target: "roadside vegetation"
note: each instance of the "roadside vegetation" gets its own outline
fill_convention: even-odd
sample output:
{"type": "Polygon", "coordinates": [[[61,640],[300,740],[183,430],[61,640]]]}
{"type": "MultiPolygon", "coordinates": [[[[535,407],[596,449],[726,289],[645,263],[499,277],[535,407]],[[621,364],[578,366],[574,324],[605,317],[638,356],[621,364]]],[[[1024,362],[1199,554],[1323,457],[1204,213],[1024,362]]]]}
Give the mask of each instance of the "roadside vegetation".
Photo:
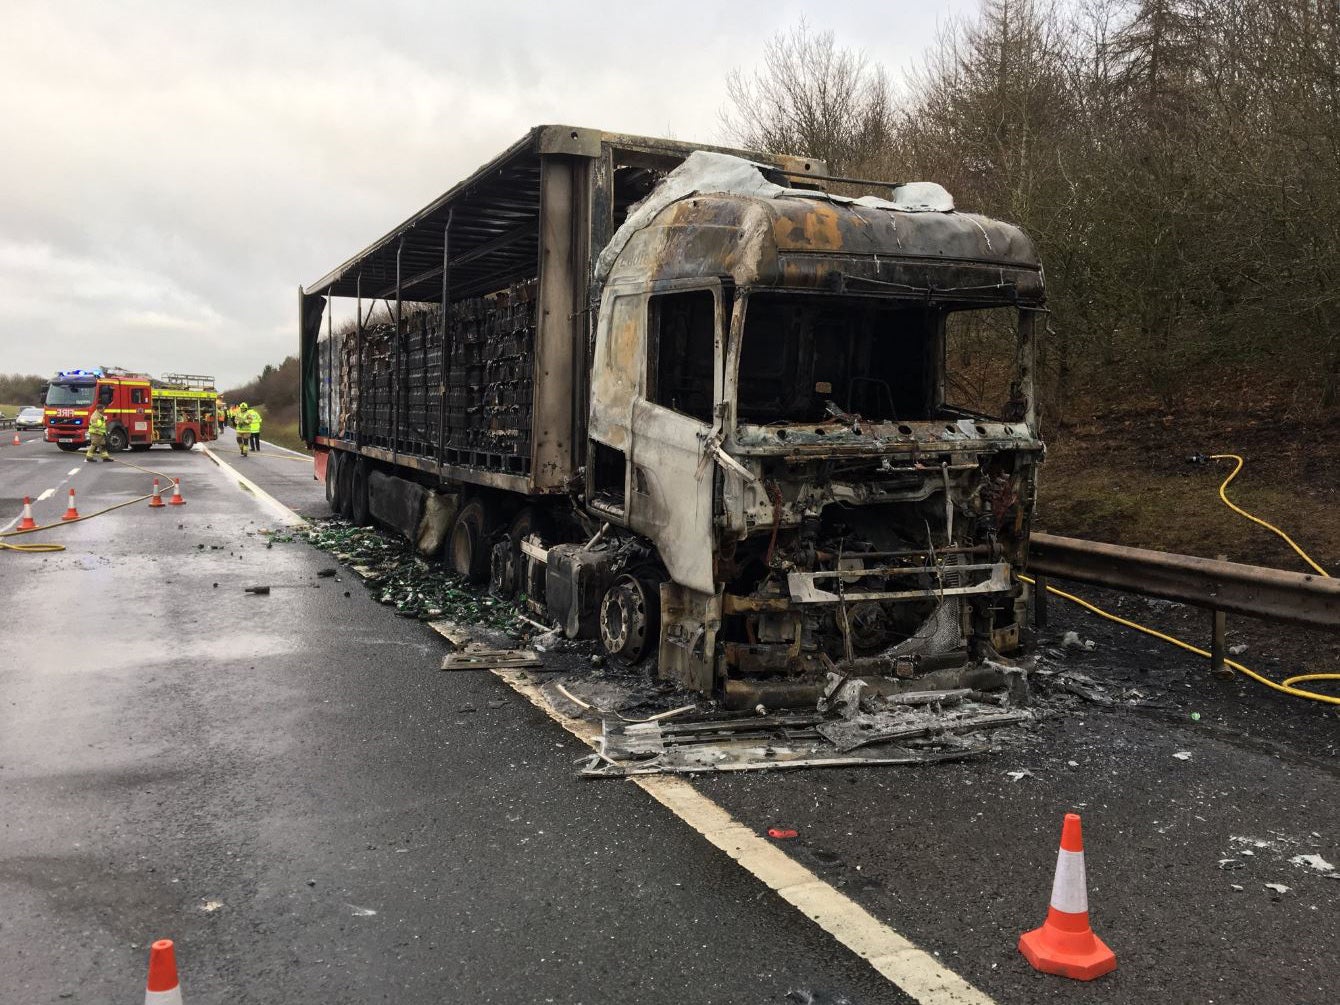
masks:
{"type": "Polygon", "coordinates": [[[22,407],[42,404],[44,400],[44,390],[47,384],[47,378],[35,375],[12,373],[0,373],[0,404],[0,410],[7,415],[11,415],[22,407]]]}
{"type": "MultiPolygon", "coordinates": [[[[1340,410],[1340,16],[1332,0],[985,0],[975,16],[949,24],[915,69],[898,75],[803,23],[770,39],[758,68],[731,72],[723,120],[730,139],[742,145],[822,156],[835,176],[940,181],[960,208],[1016,222],[1036,241],[1046,272],[1052,314],[1038,364],[1049,462],[1042,468],[1040,525],[1059,533],[1211,555],[1219,553],[1294,568],[1294,558],[1230,513],[1216,497],[1221,471],[1187,465],[1191,453],[1240,453],[1249,463],[1231,491],[1243,504],[1288,525],[1328,565],[1340,561],[1340,440],[1331,431],[1340,410]]],[[[965,346],[958,363],[969,368],[990,365],[983,346],[965,346]]]]}
{"type": "Polygon", "coordinates": [[[222,396],[230,406],[245,401],[259,410],[262,416],[262,435],[266,440],[295,450],[306,451],[306,445],[299,436],[299,361],[297,356],[288,356],[277,366],[266,364],[255,379],[243,385],[222,392],[222,396]]]}

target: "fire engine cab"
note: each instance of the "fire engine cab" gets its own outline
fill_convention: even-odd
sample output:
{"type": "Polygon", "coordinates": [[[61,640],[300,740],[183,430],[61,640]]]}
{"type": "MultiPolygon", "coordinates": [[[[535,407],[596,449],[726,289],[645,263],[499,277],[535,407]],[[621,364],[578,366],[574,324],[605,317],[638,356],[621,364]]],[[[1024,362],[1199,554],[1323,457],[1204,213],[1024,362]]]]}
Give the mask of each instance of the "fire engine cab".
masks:
{"type": "Polygon", "coordinates": [[[198,442],[217,440],[221,418],[216,409],[217,394],[212,377],[186,374],[169,374],[160,379],[115,368],[60,370],[48,385],[44,417],[46,441],[56,443],[61,450],[74,451],[86,445],[88,416],[95,402],[102,405],[107,425],[107,446],[110,451],[149,449],[154,444],[165,443],[178,450],[189,450],[198,442]]]}

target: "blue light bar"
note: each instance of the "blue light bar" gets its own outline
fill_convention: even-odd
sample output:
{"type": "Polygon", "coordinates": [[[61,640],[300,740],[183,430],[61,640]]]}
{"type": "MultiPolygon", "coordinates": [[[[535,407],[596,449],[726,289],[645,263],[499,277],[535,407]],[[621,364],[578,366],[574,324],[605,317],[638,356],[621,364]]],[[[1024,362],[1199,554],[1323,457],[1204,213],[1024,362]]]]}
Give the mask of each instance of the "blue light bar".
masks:
{"type": "Polygon", "coordinates": [[[64,379],[95,378],[103,376],[103,371],[99,368],[91,369],[75,369],[58,371],[57,376],[57,380],[64,379]]]}

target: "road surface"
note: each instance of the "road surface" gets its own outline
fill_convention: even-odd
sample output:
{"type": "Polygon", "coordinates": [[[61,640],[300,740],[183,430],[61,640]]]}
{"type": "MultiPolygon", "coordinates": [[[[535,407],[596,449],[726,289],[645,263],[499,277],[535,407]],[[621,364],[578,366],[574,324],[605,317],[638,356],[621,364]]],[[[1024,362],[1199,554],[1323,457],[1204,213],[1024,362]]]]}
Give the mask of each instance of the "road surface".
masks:
{"type": "MultiPolygon", "coordinates": [[[[41,536],[68,547],[55,555],[0,553],[0,583],[9,624],[0,669],[0,1002],[135,1001],[153,938],[175,938],[188,1002],[789,1002],[894,1003],[916,1001],[631,783],[576,778],[584,747],[491,674],[437,673],[443,640],[373,601],[354,577],[318,578],[334,561],[301,543],[272,543],[260,531],[280,526],[275,508],[239,483],[236,471],[292,509],[316,515],[324,501],[307,465],[269,448],[242,461],[227,442],[218,467],[199,451],[118,455],[181,480],[187,506],[154,510],[141,503],[41,536]]],[[[1207,680],[1203,668],[1056,607],[1052,620],[1096,640],[1095,650],[1054,650],[1098,678],[1125,678],[1171,707],[1151,711],[1083,705],[1047,720],[1020,746],[964,764],[699,778],[692,786],[749,828],[796,827],[786,854],[995,1002],[1332,1002],[1340,882],[1288,860],[1303,853],[1340,863],[1340,788],[1335,759],[1340,720],[1329,710],[1207,680]],[[1087,986],[1033,973],[1014,943],[1044,917],[1062,812],[1084,813],[1093,923],[1120,959],[1118,971],[1087,986]]],[[[151,474],[30,443],[0,449],[0,529],[30,494],[39,524],[59,518],[72,485],[83,513],[146,493],[151,474]]]]}

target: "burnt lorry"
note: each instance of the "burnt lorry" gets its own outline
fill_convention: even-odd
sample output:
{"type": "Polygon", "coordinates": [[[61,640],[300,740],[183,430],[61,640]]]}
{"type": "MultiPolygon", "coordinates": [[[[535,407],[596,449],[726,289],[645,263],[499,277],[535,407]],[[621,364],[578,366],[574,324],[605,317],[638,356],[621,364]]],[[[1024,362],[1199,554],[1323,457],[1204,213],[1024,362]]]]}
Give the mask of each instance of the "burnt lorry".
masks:
{"type": "Polygon", "coordinates": [[[617,663],[654,662],[659,676],[741,708],[811,705],[835,679],[893,680],[976,666],[1019,650],[1029,592],[1017,574],[1025,567],[1038,464],[1043,456],[1034,403],[1033,343],[1045,320],[1043,270],[1030,240],[1014,225],[954,210],[951,196],[935,184],[864,183],[865,196],[814,160],[558,126],[542,126],[300,294],[303,429],[333,509],[358,522],[394,526],[463,575],[528,605],[571,638],[595,638],[617,663]],[[958,392],[986,373],[1001,390],[987,402],[958,392]],[[348,297],[348,316],[337,328],[331,300],[348,297]]]}

